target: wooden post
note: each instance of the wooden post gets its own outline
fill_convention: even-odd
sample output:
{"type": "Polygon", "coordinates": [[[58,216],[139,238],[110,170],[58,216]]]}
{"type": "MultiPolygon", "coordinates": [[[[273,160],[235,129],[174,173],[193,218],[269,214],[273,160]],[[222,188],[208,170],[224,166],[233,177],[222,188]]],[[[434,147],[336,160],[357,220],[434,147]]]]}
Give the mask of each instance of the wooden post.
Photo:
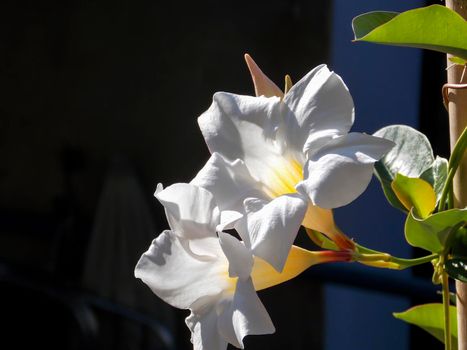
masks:
{"type": "MultiPolygon", "coordinates": [[[[467,89],[461,90],[449,90],[449,110],[450,138],[451,150],[461,133],[467,125],[467,89]]],[[[462,282],[456,281],[457,306],[458,326],[458,338],[459,350],[467,350],[467,284],[462,282]]],[[[467,160],[465,156],[454,179],[454,202],[456,207],[462,208],[467,206],[467,160]]],[[[462,82],[463,67],[458,66],[448,69],[448,83],[458,84],[467,82],[467,72],[465,73],[462,82]]],[[[467,20],[467,0],[446,0],[446,6],[457,12],[467,20]]],[[[448,59],[448,67],[452,64],[448,59]]]]}

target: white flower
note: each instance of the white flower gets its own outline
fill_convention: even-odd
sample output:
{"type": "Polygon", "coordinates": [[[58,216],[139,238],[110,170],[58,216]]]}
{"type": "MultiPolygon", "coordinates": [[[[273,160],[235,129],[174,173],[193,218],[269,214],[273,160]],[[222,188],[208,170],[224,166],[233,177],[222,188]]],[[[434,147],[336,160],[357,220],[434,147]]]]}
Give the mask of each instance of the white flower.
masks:
{"type": "Polygon", "coordinates": [[[135,275],[143,280],[158,296],[171,305],[183,309],[190,309],[191,313],[186,322],[192,333],[192,341],[195,349],[225,349],[228,342],[243,349],[243,337],[249,334],[269,334],[274,332],[274,327],[266,310],[256,294],[250,275],[253,262],[253,257],[243,244],[228,234],[221,232],[220,239],[212,238],[205,246],[205,253],[210,255],[197,255],[184,247],[184,240],[176,236],[173,232],[165,231],[153,242],[150,248],[141,258],[136,268],[135,275]]]}
{"type": "Polygon", "coordinates": [[[243,338],[250,334],[268,334],[274,332],[274,327],[267,312],[255,291],[266,288],[293,278],[311,265],[321,262],[339,260],[349,260],[351,256],[333,255],[326,252],[312,253],[297,247],[293,247],[283,272],[278,274],[270,265],[254,255],[243,243],[227,233],[221,232],[216,235],[216,230],[235,220],[233,215],[225,223],[221,224],[220,214],[211,194],[205,189],[190,184],[175,184],[164,190],[156,192],[156,196],[164,206],[172,230],[161,233],[152,243],[148,251],[142,255],[135,269],[135,276],[143,280],[155,294],[174,307],[191,310],[191,315],[185,320],[192,333],[192,341],[195,350],[225,350],[228,342],[239,348],[243,348],[243,338]]]}
{"type": "MultiPolygon", "coordinates": [[[[236,227],[247,246],[258,256],[268,261],[280,272],[283,267],[300,225],[328,234],[332,238],[339,239],[340,233],[333,223],[331,209],[346,205],[355,199],[366,189],[372,176],[373,164],[383,156],[393,145],[391,141],[359,133],[348,133],[354,121],[354,107],[350,93],[340,77],[323,65],[315,68],[293,86],[283,97],[243,96],[222,92],[214,94],[212,106],[198,118],[201,131],[213,156],[191,182],[212,191],[221,210],[235,210],[246,214],[236,227]]],[[[258,78],[271,92],[270,81],[258,78]]]]}

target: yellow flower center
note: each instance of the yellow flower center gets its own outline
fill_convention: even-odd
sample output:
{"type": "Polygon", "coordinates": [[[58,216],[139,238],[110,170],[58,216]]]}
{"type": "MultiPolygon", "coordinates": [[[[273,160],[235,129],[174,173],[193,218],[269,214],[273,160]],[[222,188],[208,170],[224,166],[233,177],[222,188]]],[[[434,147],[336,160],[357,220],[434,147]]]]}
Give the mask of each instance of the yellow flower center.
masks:
{"type": "Polygon", "coordinates": [[[238,277],[230,277],[228,273],[228,271],[226,271],[226,275],[225,276],[227,284],[227,288],[225,290],[224,288],[224,293],[228,295],[232,295],[235,293],[237,281],[238,281],[238,277]]]}
{"type": "Polygon", "coordinates": [[[276,159],[274,163],[269,168],[269,172],[266,177],[267,180],[263,182],[265,192],[269,197],[274,198],[284,194],[295,193],[296,191],[295,187],[299,182],[303,180],[303,167],[297,160],[284,158],[281,157],[276,159]]]}

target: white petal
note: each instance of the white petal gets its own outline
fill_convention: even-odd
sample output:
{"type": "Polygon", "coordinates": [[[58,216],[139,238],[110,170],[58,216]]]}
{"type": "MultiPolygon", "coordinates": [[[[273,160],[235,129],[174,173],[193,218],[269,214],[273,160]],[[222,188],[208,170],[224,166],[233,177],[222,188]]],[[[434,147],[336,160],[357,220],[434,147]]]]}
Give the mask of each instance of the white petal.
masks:
{"type": "Polygon", "coordinates": [[[309,196],[313,204],[325,209],[336,208],[348,204],[357,198],[367,188],[372,176],[373,164],[395,145],[390,141],[364,134],[356,133],[351,133],[345,136],[334,139],[312,154],[304,169],[304,181],[297,185],[297,190],[309,196]]]}
{"type": "Polygon", "coordinates": [[[229,264],[229,277],[238,277],[244,280],[249,278],[252,269],[253,263],[253,256],[250,250],[246,248],[244,244],[237,239],[231,235],[223,232],[219,232],[219,238],[221,246],[228,260],[229,264]]]}
{"type": "Polygon", "coordinates": [[[281,271],[285,263],[291,247],[297,234],[306,211],[308,203],[300,194],[290,194],[281,196],[264,205],[261,209],[258,209],[260,203],[256,200],[252,199],[248,199],[244,202],[248,212],[245,218],[247,225],[237,227],[242,237],[248,236],[250,243],[246,245],[251,247],[254,255],[258,256],[270,263],[277,271],[281,271]],[[257,211],[249,211],[254,208],[257,211]],[[247,232],[243,232],[246,228],[247,232]]]}
{"type": "Polygon", "coordinates": [[[228,276],[228,266],[225,257],[204,257],[204,259],[198,259],[183,247],[179,238],[170,231],[163,231],[152,243],[149,249],[141,257],[135,269],[135,277],[140,278],[157,295],[166,302],[175,307],[186,309],[202,297],[214,296],[230,288],[231,281],[228,276]]]}
{"type": "Polygon", "coordinates": [[[337,137],[319,149],[314,152],[309,152],[309,159],[316,160],[325,155],[334,153],[355,159],[362,163],[373,163],[377,161],[395,145],[392,141],[386,139],[365,134],[353,132],[341,137],[337,137]]]}
{"type": "Polygon", "coordinates": [[[212,194],[208,190],[191,184],[177,183],[166,188],[155,195],[165,208],[168,221],[171,228],[177,235],[187,238],[200,238],[212,236],[216,237],[216,227],[220,221],[220,213],[217,207],[212,194]]]}
{"type": "Polygon", "coordinates": [[[306,152],[316,150],[324,146],[336,137],[336,132],[333,130],[325,129],[327,130],[323,130],[311,133],[306,140],[303,148],[304,152],[306,152]]]}
{"type": "Polygon", "coordinates": [[[236,290],[232,301],[227,303],[224,309],[219,316],[218,327],[221,334],[227,341],[235,346],[243,349],[243,338],[248,335],[271,334],[275,332],[274,326],[264,306],[258,297],[254,289],[251,279],[245,281],[238,280],[236,290]]]}
{"type": "Polygon", "coordinates": [[[158,183],[155,191],[154,196],[155,196],[164,189],[162,183],[158,183]]]}
{"type": "Polygon", "coordinates": [[[229,160],[242,159],[254,179],[262,182],[262,178],[270,167],[270,162],[274,162],[276,158],[281,156],[282,146],[277,143],[275,139],[279,126],[282,122],[282,106],[279,98],[274,97],[270,98],[243,96],[226,93],[216,93],[213,98],[213,102],[211,106],[198,120],[202,133],[211,152],[217,152],[229,160]]]}
{"type": "Polygon", "coordinates": [[[352,159],[338,155],[330,155],[321,158],[317,162],[310,161],[307,166],[308,172],[308,179],[304,181],[297,186],[298,190],[307,194],[316,206],[327,209],[337,208],[348,204],[357,198],[367,188],[372,176],[373,167],[371,164],[359,163],[352,159]]]}
{"type": "Polygon", "coordinates": [[[236,224],[243,216],[243,214],[239,212],[230,210],[225,210],[221,212],[220,220],[220,224],[216,226],[216,230],[219,232],[225,230],[234,229],[236,224]]]}
{"type": "Polygon", "coordinates": [[[243,242],[248,249],[251,250],[252,244],[250,234],[248,227],[248,219],[245,213],[250,213],[249,215],[254,212],[261,210],[270,200],[266,200],[255,198],[251,198],[249,197],[244,200],[244,215],[240,220],[236,222],[235,228],[237,231],[243,242]]]}
{"type": "Polygon", "coordinates": [[[201,314],[195,313],[192,312],[189,317],[186,318],[186,323],[192,333],[191,341],[193,345],[194,350],[225,350],[227,347],[227,343],[221,336],[218,331],[218,325],[217,327],[218,318],[215,305],[214,305],[201,314]]]}
{"type": "Polygon", "coordinates": [[[260,210],[271,201],[268,200],[260,199],[259,198],[249,197],[250,198],[246,198],[244,202],[244,206],[245,210],[247,213],[256,212],[260,210]]]}
{"type": "Polygon", "coordinates": [[[210,259],[213,257],[218,257],[224,255],[220,246],[218,236],[217,238],[217,234],[215,237],[206,237],[204,238],[187,240],[182,238],[181,242],[185,249],[186,249],[191,253],[197,257],[195,258],[202,260],[206,259],[210,259]]]}
{"type": "Polygon", "coordinates": [[[242,211],[243,207],[243,199],[248,196],[258,195],[260,186],[251,176],[243,161],[239,159],[232,162],[224,158],[218,153],[213,153],[208,161],[191,182],[191,184],[202,187],[210,191],[214,196],[215,200],[221,211],[226,210],[231,210],[242,211]]]}
{"type": "Polygon", "coordinates": [[[294,115],[298,124],[299,130],[295,130],[291,126],[289,138],[305,146],[303,151],[306,152],[311,144],[305,144],[305,141],[311,133],[326,131],[336,136],[344,135],[349,131],[354,121],[354,107],[352,98],[346,86],[340,77],[333,72],[330,72],[325,65],[320,65],[314,69],[292,87],[290,91],[284,96],[284,102],[290,109],[294,115]]]}

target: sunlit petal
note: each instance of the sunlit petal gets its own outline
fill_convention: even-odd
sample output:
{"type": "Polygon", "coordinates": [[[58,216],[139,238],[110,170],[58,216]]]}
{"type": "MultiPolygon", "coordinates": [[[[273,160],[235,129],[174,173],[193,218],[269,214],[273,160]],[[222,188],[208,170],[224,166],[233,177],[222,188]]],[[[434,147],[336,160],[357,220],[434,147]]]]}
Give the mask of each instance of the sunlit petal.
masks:
{"type": "Polygon", "coordinates": [[[168,221],[171,228],[176,234],[189,238],[200,238],[208,236],[215,236],[216,228],[220,221],[220,213],[217,207],[213,196],[210,192],[203,188],[189,184],[182,183],[178,183],[168,187],[163,190],[156,193],[156,198],[161,202],[165,209],[168,221]]]}
{"type": "Polygon", "coordinates": [[[384,155],[394,144],[390,141],[360,133],[352,133],[335,139],[331,141],[317,151],[312,153],[304,169],[304,180],[297,186],[297,190],[309,196],[313,204],[317,205],[322,208],[336,208],[348,204],[359,196],[367,187],[371,179],[374,163],[384,155]]]}
{"type": "Polygon", "coordinates": [[[191,182],[191,184],[202,187],[210,191],[213,195],[220,210],[226,210],[243,211],[243,198],[250,196],[256,196],[261,195],[261,186],[250,174],[243,161],[239,159],[232,161],[227,160],[221,154],[214,152],[208,161],[191,182]]]}
{"type": "Polygon", "coordinates": [[[186,318],[185,322],[192,333],[191,340],[194,350],[223,350],[227,349],[227,341],[222,338],[218,331],[217,325],[218,319],[215,302],[211,299],[206,301],[202,301],[210,305],[204,310],[199,310],[198,308],[196,313],[192,312],[189,317],[186,318]]]}
{"type": "Polygon", "coordinates": [[[183,247],[178,237],[170,231],[163,231],[152,243],[147,252],[142,255],[135,269],[135,276],[149,286],[153,292],[166,302],[175,307],[186,309],[202,297],[213,296],[231,288],[229,283],[233,282],[228,277],[228,263],[225,257],[216,255],[221,252],[220,247],[213,247],[210,257],[206,257],[202,260],[198,259],[183,247]]]}
{"type": "Polygon", "coordinates": [[[250,250],[246,248],[244,244],[237,239],[231,235],[223,232],[219,232],[219,238],[221,246],[228,260],[229,264],[229,277],[238,277],[243,280],[247,279],[250,275],[253,264],[253,257],[250,250]]]}
{"type": "Polygon", "coordinates": [[[237,283],[236,292],[232,301],[227,303],[224,308],[219,317],[218,327],[221,334],[228,342],[239,348],[243,349],[243,338],[248,335],[270,334],[275,332],[275,328],[264,306],[259,299],[253,286],[251,279],[244,281],[239,279],[237,283]]]}
{"type": "Polygon", "coordinates": [[[220,232],[221,231],[225,230],[234,229],[235,228],[235,224],[243,217],[243,214],[239,212],[231,210],[225,210],[221,212],[220,220],[220,224],[216,226],[216,231],[220,232]]]}
{"type": "MultiPolygon", "coordinates": [[[[326,131],[336,136],[344,135],[349,131],[354,121],[354,107],[352,98],[346,86],[340,77],[333,72],[329,71],[325,65],[321,65],[315,68],[293,86],[289,92],[284,96],[284,103],[288,106],[295,117],[298,124],[298,129],[291,129],[290,139],[295,139],[303,146],[308,137],[313,133],[326,131]]],[[[307,144],[304,150],[306,152],[309,148],[311,144],[307,144]]]]}
{"type": "Polygon", "coordinates": [[[211,106],[198,120],[202,132],[211,153],[217,152],[229,160],[241,159],[245,164],[249,172],[254,179],[261,182],[268,176],[271,168],[277,160],[282,157],[283,145],[277,142],[276,135],[278,128],[282,121],[280,100],[276,97],[271,98],[243,96],[226,93],[216,93],[213,98],[213,102],[211,106]]]}
{"type": "Polygon", "coordinates": [[[260,203],[254,199],[246,199],[245,204],[248,212],[245,218],[247,224],[246,228],[248,232],[242,232],[243,227],[239,226],[238,228],[242,237],[249,236],[245,240],[251,244],[251,249],[255,255],[262,258],[270,263],[276,270],[281,271],[284,265],[299,228],[303,220],[308,204],[306,200],[299,195],[283,195],[267,203],[260,203]]]}

